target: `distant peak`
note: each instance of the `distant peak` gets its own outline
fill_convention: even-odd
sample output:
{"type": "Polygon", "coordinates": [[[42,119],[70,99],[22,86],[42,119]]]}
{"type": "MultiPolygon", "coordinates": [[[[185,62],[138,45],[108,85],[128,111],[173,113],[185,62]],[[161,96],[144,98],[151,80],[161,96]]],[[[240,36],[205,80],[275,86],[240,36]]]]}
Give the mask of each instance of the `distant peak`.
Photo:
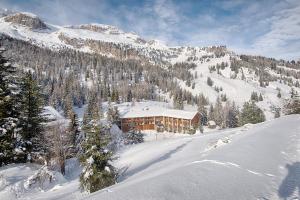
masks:
{"type": "Polygon", "coordinates": [[[89,24],[73,25],[68,27],[68,28],[79,29],[83,29],[95,32],[105,33],[110,34],[120,34],[125,32],[115,26],[102,24],[95,23],[91,23],[89,24]]]}
{"type": "Polygon", "coordinates": [[[35,15],[31,13],[25,12],[19,12],[17,13],[16,13],[9,15],[4,18],[6,22],[10,22],[14,24],[22,25],[30,28],[31,29],[49,29],[45,23],[35,15]]]}

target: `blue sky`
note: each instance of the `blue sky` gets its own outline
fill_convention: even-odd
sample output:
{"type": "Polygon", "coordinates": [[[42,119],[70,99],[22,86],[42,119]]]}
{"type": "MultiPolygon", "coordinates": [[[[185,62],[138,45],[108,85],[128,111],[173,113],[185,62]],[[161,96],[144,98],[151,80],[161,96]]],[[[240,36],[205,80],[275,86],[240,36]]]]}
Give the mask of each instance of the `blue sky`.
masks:
{"type": "Polygon", "coordinates": [[[169,45],[186,45],[193,46],[226,45],[231,49],[240,53],[246,53],[258,55],[263,55],[271,57],[298,60],[300,57],[300,0],[187,0],[183,1],[177,0],[0,0],[0,7],[35,13],[44,20],[50,23],[62,25],[89,23],[93,22],[113,25],[117,26],[125,31],[132,31],[147,39],[157,39],[165,42],[169,45]]]}

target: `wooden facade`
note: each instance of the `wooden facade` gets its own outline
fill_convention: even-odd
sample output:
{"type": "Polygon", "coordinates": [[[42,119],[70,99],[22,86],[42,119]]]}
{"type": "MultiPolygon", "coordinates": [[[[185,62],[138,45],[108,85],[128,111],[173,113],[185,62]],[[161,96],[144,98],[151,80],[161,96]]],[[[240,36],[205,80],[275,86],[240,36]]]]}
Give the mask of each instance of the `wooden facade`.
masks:
{"type": "Polygon", "coordinates": [[[146,116],[140,117],[127,117],[121,118],[121,128],[123,132],[127,132],[133,127],[138,130],[150,130],[165,131],[177,133],[188,133],[188,131],[194,127],[197,127],[199,123],[200,119],[200,114],[196,113],[192,118],[188,119],[180,118],[181,117],[167,116],[154,116],[144,117],[146,116]]]}

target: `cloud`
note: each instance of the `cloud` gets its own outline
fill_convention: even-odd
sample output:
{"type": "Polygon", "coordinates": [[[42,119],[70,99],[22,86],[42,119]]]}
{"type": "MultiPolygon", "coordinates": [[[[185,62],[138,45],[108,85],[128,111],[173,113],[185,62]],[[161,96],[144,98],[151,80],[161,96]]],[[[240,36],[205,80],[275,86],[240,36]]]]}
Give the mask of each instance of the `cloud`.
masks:
{"type": "Polygon", "coordinates": [[[292,3],[293,7],[287,8],[280,11],[276,12],[276,14],[269,19],[270,23],[270,30],[266,33],[257,38],[252,46],[253,49],[262,54],[279,58],[286,58],[290,59],[300,57],[300,3],[298,0],[298,4],[292,3]]]}

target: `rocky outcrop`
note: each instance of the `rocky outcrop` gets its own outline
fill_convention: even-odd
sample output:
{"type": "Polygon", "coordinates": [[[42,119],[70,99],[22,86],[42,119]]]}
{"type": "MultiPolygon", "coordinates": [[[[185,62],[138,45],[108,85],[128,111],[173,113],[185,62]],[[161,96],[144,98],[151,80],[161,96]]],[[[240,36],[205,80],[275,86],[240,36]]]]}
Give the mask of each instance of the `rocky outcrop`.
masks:
{"type": "Polygon", "coordinates": [[[15,13],[17,14],[7,16],[3,19],[7,22],[11,22],[11,23],[25,26],[33,30],[34,29],[48,29],[47,25],[41,20],[37,17],[31,14],[23,13],[15,13]]]}

